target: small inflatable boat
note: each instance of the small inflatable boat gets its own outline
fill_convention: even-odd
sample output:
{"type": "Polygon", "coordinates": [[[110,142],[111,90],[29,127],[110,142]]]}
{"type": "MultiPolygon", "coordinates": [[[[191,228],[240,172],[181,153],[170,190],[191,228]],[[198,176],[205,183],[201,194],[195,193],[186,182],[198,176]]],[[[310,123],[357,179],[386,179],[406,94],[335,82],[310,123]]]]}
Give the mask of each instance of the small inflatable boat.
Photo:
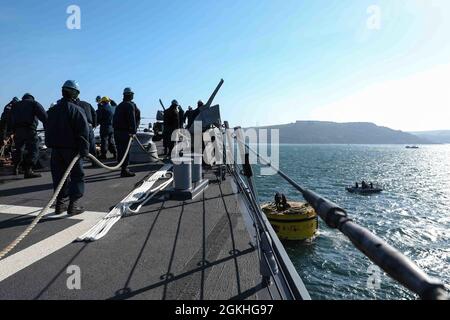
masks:
{"type": "Polygon", "coordinates": [[[373,188],[368,187],[366,188],[358,187],[357,189],[354,185],[353,187],[347,187],[346,190],[351,193],[364,194],[375,194],[380,193],[384,190],[382,188],[374,186],[373,188]]]}

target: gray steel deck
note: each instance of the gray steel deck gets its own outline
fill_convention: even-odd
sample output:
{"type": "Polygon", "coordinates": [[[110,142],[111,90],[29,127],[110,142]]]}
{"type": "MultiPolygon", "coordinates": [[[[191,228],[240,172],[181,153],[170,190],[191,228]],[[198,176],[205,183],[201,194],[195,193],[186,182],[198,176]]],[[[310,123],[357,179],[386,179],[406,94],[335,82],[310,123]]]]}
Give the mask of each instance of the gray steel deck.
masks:
{"type": "MultiPolygon", "coordinates": [[[[183,202],[157,199],[142,209],[141,214],[123,218],[117,223],[105,238],[93,243],[70,243],[41,259],[34,262],[1,281],[2,265],[4,260],[0,260],[0,299],[269,299],[268,290],[261,286],[258,257],[245,223],[246,215],[240,204],[240,197],[233,188],[231,178],[219,183],[212,171],[207,171],[205,177],[211,179],[209,188],[195,200],[183,202]],[[81,290],[68,290],[66,283],[68,278],[67,269],[71,264],[81,268],[81,290]]],[[[118,172],[107,172],[102,169],[86,169],[86,192],[83,203],[87,210],[106,213],[132,190],[136,183],[159,168],[160,165],[136,165],[131,168],[138,174],[136,178],[121,179],[118,172]]],[[[9,176],[0,177],[0,205],[35,207],[43,207],[53,194],[49,172],[44,172],[42,179],[24,180],[9,176]]],[[[10,254],[7,259],[25,250],[34,253],[32,245],[38,246],[46,239],[83,221],[74,219],[43,219],[29,237],[10,254]]],[[[1,249],[24,230],[33,217],[26,215],[3,214],[0,206],[0,245],[1,249]]]]}

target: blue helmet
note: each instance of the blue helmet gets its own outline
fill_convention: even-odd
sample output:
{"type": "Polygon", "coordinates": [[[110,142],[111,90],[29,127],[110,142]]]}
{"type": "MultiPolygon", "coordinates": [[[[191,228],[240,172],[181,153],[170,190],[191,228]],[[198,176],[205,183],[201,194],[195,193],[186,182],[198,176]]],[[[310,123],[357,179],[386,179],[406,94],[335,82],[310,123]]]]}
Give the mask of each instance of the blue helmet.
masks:
{"type": "Polygon", "coordinates": [[[74,80],[67,80],[64,84],[62,88],[65,88],[72,89],[78,92],[79,93],[80,93],[80,89],[78,83],[74,80]]]}
{"type": "Polygon", "coordinates": [[[128,87],[124,89],[123,94],[125,95],[134,94],[133,90],[129,87],[128,87]]]}

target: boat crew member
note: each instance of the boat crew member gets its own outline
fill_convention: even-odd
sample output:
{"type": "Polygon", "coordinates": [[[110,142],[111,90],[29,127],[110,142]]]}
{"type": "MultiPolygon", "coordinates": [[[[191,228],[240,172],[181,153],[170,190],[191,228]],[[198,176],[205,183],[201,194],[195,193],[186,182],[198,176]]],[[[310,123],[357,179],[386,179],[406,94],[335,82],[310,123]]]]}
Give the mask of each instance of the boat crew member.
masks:
{"type": "Polygon", "coordinates": [[[84,175],[82,157],[86,157],[89,152],[89,126],[84,112],[77,104],[76,100],[80,92],[78,84],[75,81],[69,80],[64,83],[62,90],[62,94],[63,98],[55,105],[48,110],[48,119],[46,129],[45,141],[47,146],[52,149],[51,160],[51,169],[53,184],[55,191],[70,163],[79,154],[81,158],[76,163],[70,173],[70,179],[64,186],[57,198],[55,208],[55,213],[60,214],[66,210],[64,199],[68,197],[70,201],[67,209],[68,215],[76,215],[84,212],[84,208],[78,205],[79,201],[82,197],[84,193],[84,175]]]}
{"type": "Polygon", "coordinates": [[[117,151],[114,139],[113,120],[113,113],[112,108],[110,104],[110,99],[107,97],[103,97],[97,111],[97,120],[100,127],[101,148],[101,152],[100,159],[106,160],[108,151],[112,154],[115,159],[117,159],[117,151]]]}
{"type": "Polygon", "coordinates": [[[375,188],[373,186],[373,184],[374,183],[370,182],[370,189],[371,189],[375,188]]]}
{"type": "Polygon", "coordinates": [[[368,187],[366,182],[364,181],[362,181],[362,189],[367,189],[367,187],[368,187]]]}
{"type": "Polygon", "coordinates": [[[35,98],[27,92],[23,97],[21,101],[17,102],[11,109],[9,120],[9,126],[14,134],[15,148],[15,152],[13,153],[14,173],[18,174],[19,167],[21,162],[25,172],[24,176],[25,179],[41,177],[41,175],[33,172],[33,168],[37,161],[39,156],[39,139],[37,133],[38,120],[42,122],[45,128],[47,117],[47,113],[39,102],[35,101],[35,98]],[[26,153],[22,154],[25,149],[26,153]]]}
{"type": "Polygon", "coordinates": [[[164,147],[164,154],[168,154],[170,156],[172,150],[174,146],[174,143],[171,138],[172,137],[172,133],[180,127],[179,113],[178,104],[177,100],[173,100],[170,107],[164,112],[164,131],[163,135],[164,143],[163,141],[164,147]]]}
{"type": "Polygon", "coordinates": [[[359,187],[359,185],[357,181],[355,184],[355,188],[358,189],[359,187]]]}
{"type": "MultiPolygon", "coordinates": [[[[89,142],[90,146],[89,149],[89,153],[94,156],[97,156],[96,151],[96,146],[95,139],[94,130],[97,126],[97,115],[95,110],[92,106],[92,105],[85,101],[83,101],[77,98],[76,103],[77,101],[77,104],[85,113],[86,118],[88,122],[89,128],[89,142]]],[[[92,159],[92,167],[98,167],[98,166],[92,159]]]]}
{"type": "MultiPolygon", "coordinates": [[[[130,138],[134,136],[137,132],[136,111],[136,106],[133,102],[134,97],[134,93],[131,88],[125,88],[123,94],[123,101],[116,108],[113,118],[114,137],[117,144],[118,158],[119,163],[125,155],[129,142],[130,138]]],[[[133,177],[136,175],[128,170],[129,160],[129,154],[127,154],[123,163],[121,173],[121,177],[133,177]]]]}
{"type": "Polygon", "coordinates": [[[11,134],[11,129],[9,126],[10,118],[10,114],[12,107],[20,100],[16,97],[14,97],[4,108],[3,112],[0,119],[0,147],[2,147],[4,143],[4,140],[8,138],[11,134]]]}

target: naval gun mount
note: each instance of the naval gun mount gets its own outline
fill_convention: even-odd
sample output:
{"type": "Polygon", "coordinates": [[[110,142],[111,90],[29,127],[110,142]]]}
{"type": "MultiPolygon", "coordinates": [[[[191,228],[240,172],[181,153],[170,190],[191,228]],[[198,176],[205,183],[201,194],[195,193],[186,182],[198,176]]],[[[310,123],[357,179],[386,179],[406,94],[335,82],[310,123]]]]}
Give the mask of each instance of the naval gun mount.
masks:
{"type": "MultiPolygon", "coordinates": [[[[178,157],[172,159],[173,164],[173,176],[174,180],[172,188],[166,191],[166,197],[175,200],[181,201],[194,199],[201,194],[208,188],[209,180],[203,178],[203,154],[195,153],[192,147],[190,153],[181,152],[178,157]]],[[[220,128],[222,124],[219,104],[212,106],[215,97],[224,83],[222,78],[205,105],[199,107],[199,112],[193,123],[201,122],[202,133],[211,128],[215,127],[220,128]]],[[[194,129],[195,131],[196,124],[186,129],[190,132],[191,138],[191,147],[195,146],[192,139],[196,139],[194,129]]],[[[165,111],[165,107],[160,99],[161,105],[165,111]]],[[[163,113],[158,112],[161,119],[163,113]]],[[[202,142],[203,144],[203,136],[201,135],[202,142]]]]}

